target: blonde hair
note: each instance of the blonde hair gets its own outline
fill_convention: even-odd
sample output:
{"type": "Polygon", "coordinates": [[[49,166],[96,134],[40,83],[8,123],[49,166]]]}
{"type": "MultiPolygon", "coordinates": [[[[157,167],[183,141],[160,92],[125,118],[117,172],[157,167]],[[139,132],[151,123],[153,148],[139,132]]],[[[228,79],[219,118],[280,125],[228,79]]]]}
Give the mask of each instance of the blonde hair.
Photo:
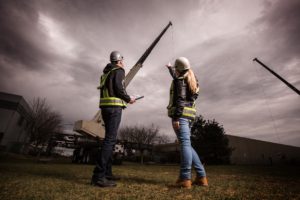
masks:
{"type": "Polygon", "coordinates": [[[193,69],[189,69],[184,75],[184,77],[187,81],[190,91],[194,94],[199,92],[199,86],[197,80],[193,71],[191,70],[193,69]]]}

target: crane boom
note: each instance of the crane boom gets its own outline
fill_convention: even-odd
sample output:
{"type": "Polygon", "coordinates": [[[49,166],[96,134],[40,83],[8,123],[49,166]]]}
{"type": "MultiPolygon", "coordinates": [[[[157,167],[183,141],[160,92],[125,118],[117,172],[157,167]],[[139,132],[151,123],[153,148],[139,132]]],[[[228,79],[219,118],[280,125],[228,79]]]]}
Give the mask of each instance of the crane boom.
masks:
{"type": "MultiPolygon", "coordinates": [[[[105,133],[103,126],[103,121],[101,116],[101,112],[99,109],[98,111],[91,121],[84,120],[80,120],[75,122],[73,130],[80,133],[84,135],[93,136],[91,137],[97,138],[95,137],[103,138],[105,133]]],[[[168,24],[153,42],[139,59],[135,65],[130,69],[129,73],[125,76],[124,85],[126,87],[127,87],[141,67],[142,67],[142,65],[161,38],[168,29],[172,24],[172,22],[169,22],[168,24]]]]}
{"type": "Polygon", "coordinates": [[[158,36],[152,43],[144,53],[139,59],[136,63],[130,70],[128,74],[126,75],[125,80],[125,88],[127,87],[132,80],[133,78],[142,66],[142,65],[153,49],[170,26],[172,26],[172,22],[170,21],[168,24],[158,36]]]}
{"type": "Polygon", "coordinates": [[[267,66],[258,59],[256,58],[254,58],[253,61],[255,61],[265,68],[266,69],[276,77],[284,83],[291,89],[296,93],[299,95],[300,95],[300,91],[290,83],[283,78],[267,66]]]}

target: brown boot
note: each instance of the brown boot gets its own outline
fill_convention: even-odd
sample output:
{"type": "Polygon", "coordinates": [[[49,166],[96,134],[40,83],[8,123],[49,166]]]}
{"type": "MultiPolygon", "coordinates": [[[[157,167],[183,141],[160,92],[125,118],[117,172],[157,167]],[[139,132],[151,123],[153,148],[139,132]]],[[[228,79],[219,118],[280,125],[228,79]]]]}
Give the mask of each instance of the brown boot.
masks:
{"type": "Polygon", "coordinates": [[[185,180],[177,179],[176,184],[177,187],[180,187],[190,189],[192,187],[192,183],[191,180],[187,179],[185,180]]]}
{"type": "Polygon", "coordinates": [[[195,182],[194,180],[193,185],[204,186],[208,186],[208,181],[206,177],[196,177],[195,182]]]}

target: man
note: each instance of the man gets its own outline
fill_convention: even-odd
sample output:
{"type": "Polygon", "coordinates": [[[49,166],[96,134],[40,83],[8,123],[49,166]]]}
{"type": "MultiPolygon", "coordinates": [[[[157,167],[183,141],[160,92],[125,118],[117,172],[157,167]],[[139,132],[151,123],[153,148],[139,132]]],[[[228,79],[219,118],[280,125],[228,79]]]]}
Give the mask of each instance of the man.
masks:
{"type": "Polygon", "coordinates": [[[117,134],[120,122],[121,122],[122,109],[126,107],[127,103],[133,104],[135,101],[135,99],[130,97],[127,93],[124,86],[125,71],[123,68],[124,66],[123,57],[120,52],[116,51],[112,51],[110,55],[110,59],[111,63],[107,64],[103,71],[100,82],[100,105],[102,116],[105,126],[105,137],[102,145],[101,152],[98,157],[96,161],[96,166],[93,173],[91,184],[102,187],[112,187],[116,186],[115,180],[120,179],[112,174],[112,159],[113,149],[116,142],[117,134]]]}

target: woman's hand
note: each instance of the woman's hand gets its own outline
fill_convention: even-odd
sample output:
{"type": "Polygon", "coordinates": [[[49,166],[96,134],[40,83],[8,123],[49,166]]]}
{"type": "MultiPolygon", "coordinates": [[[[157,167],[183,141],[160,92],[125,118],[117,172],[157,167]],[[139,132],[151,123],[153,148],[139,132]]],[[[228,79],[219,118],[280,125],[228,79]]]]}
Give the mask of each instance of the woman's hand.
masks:
{"type": "Polygon", "coordinates": [[[169,68],[172,67],[171,63],[170,62],[166,65],[165,66],[169,68]]]}
{"type": "Polygon", "coordinates": [[[173,128],[175,130],[179,130],[180,126],[179,121],[177,120],[172,122],[173,128]]]}

